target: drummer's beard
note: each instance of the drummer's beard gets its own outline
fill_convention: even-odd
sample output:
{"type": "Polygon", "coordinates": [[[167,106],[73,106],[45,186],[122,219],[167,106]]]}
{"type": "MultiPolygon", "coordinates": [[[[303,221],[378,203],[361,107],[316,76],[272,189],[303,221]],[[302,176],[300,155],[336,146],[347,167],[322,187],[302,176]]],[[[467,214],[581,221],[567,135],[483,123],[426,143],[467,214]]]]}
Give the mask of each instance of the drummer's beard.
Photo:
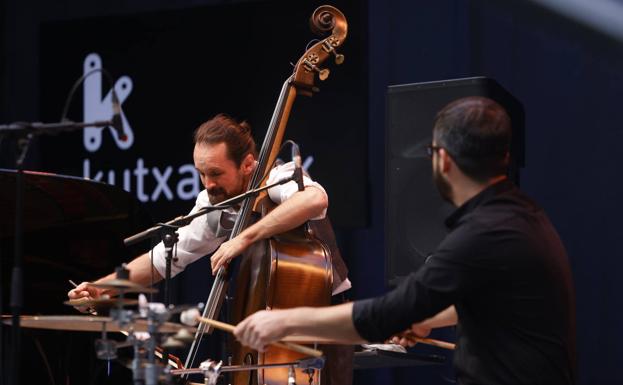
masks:
{"type": "Polygon", "coordinates": [[[448,181],[444,177],[439,170],[438,164],[434,162],[432,173],[434,183],[439,193],[443,199],[452,204],[454,204],[452,200],[452,187],[448,181]]]}

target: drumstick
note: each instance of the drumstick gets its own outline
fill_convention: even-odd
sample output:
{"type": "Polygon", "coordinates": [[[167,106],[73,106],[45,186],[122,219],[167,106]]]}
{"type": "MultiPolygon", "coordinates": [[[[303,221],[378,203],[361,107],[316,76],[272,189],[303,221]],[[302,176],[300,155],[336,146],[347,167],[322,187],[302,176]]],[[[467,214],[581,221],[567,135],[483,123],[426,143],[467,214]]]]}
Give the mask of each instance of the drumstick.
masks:
{"type": "MultiPolygon", "coordinates": [[[[295,351],[304,354],[315,357],[323,357],[323,352],[319,350],[314,349],[301,345],[289,342],[275,342],[271,344],[271,345],[295,351]]],[[[226,331],[230,333],[233,333],[235,326],[222,322],[202,317],[196,317],[201,322],[207,324],[215,328],[226,331]]]]}
{"type": "Polygon", "coordinates": [[[421,343],[438,347],[445,349],[451,350],[455,350],[456,344],[443,341],[427,338],[419,337],[409,330],[405,332],[405,337],[409,339],[418,343],[421,343]]]}

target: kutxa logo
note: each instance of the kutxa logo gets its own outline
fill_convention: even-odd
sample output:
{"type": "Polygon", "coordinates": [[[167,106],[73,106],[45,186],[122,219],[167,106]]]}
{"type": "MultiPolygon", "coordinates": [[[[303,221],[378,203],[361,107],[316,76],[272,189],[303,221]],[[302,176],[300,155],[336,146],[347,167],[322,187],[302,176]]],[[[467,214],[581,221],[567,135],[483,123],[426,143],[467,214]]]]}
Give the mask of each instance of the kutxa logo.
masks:
{"type": "MultiPolygon", "coordinates": [[[[112,90],[105,95],[102,94],[102,60],[98,54],[92,53],[85,58],[83,65],[83,71],[84,75],[90,74],[85,79],[83,83],[84,113],[84,121],[89,122],[100,120],[106,120],[110,119],[113,113],[112,102],[112,90]]],[[[131,126],[126,117],[122,112],[123,131],[126,136],[127,140],[121,140],[117,132],[110,127],[106,131],[99,128],[86,128],[84,131],[84,148],[90,152],[96,152],[101,146],[104,131],[111,133],[116,144],[120,149],[125,150],[131,147],[134,142],[134,134],[131,126]]],[[[130,94],[133,86],[132,81],[127,75],[117,79],[114,85],[115,91],[122,106],[130,94]]]]}
{"type": "MultiPolygon", "coordinates": [[[[89,179],[105,182],[113,185],[119,185],[129,192],[135,192],[137,198],[143,202],[155,202],[163,199],[171,201],[177,198],[183,200],[195,199],[200,190],[200,181],[193,164],[173,165],[162,165],[160,160],[151,165],[140,156],[131,166],[121,169],[94,170],[97,166],[88,158],[83,159],[83,177],[89,179]]],[[[112,95],[111,90],[104,95],[102,91],[102,74],[99,70],[88,75],[84,82],[84,121],[109,120],[112,115],[112,95]]],[[[135,140],[134,131],[125,114],[122,112],[123,131],[128,139],[122,141],[117,132],[110,127],[106,129],[94,128],[88,128],[84,130],[83,142],[86,150],[92,153],[98,151],[101,147],[104,134],[110,133],[120,151],[130,149],[135,140]]],[[[114,85],[116,93],[121,104],[129,97],[133,88],[133,83],[129,76],[123,76],[116,81],[114,85]]],[[[102,68],[102,60],[98,54],[92,53],[85,58],[83,65],[83,70],[85,74],[102,68]]]]}

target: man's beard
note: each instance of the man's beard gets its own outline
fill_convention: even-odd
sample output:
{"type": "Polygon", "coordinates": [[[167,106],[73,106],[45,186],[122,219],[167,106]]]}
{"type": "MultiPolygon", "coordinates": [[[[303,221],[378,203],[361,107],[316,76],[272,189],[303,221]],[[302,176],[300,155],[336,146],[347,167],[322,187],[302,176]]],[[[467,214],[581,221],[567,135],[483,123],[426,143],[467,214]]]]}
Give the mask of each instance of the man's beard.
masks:
{"type": "Polygon", "coordinates": [[[246,179],[241,177],[240,181],[240,185],[232,191],[227,191],[221,187],[217,187],[207,190],[209,200],[212,205],[215,205],[229,199],[241,194],[246,191],[245,187],[247,184],[246,179]]]}
{"type": "Polygon", "coordinates": [[[215,188],[208,190],[208,195],[210,203],[213,205],[217,204],[228,199],[232,197],[233,195],[226,192],[224,189],[220,188],[215,188]]]}
{"type": "Polygon", "coordinates": [[[452,188],[450,184],[446,181],[436,168],[433,168],[433,180],[436,187],[439,193],[443,199],[452,204],[453,204],[451,197],[452,197],[452,188]]]}

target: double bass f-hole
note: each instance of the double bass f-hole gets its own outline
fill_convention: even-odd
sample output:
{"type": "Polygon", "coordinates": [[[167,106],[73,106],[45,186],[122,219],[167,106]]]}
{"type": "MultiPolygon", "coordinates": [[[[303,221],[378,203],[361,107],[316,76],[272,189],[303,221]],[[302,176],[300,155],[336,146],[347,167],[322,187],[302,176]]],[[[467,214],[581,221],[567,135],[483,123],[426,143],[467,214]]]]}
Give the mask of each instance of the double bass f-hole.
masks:
{"type": "MultiPolygon", "coordinates": [[[[304,239],[298,240],[289,235],[277,236],[269,241],[267,253],[261,257],[243,256],[238,270],[234,300],[234,318],[240,318],[261,309],[297,306],[318,306],[329,305],[332,277],[330,254],[325,246],[306,233],[304,239]],[[278,274],[304,277],[308,285],[301,294],[294,293],[295,289],[286,285],[293,279],[277,279],[278,274]],[[278,257],[283,254],[287,260],[278,264],[278,257]],[[261,269],[251,264],[261,263],[261,269]],[[287,292],[286,300],[279,296],[287,292]],[[292,301],[294,297],[300,302],[292,301]]],[[[326,80],[331,72],[323,64],[332,57],[337,65],[343,63],[345,57],[337,52],[347,36],[347,23],[343,14],[336,8],[326,5],[316,9],[310,19],[310,29],[322,38],[306,50],[294,66],[293,72],[284,82],[257,160],[257,166],[250,179],[249,188],[259,187],[264,183],[263,176],[267,175],[279,152],[292,106],[297,95],[312,96],[317,89],[315,85],[316,79],[326,80]]],[[[203,313],[203,318],[216,319],[226,294],[230,276],[225,267],[221,267],[217,273],[203,313]]],[[[230,237],[234,238],[250,225],[252,211],[261,212],[257,202],[264,202],[266,193],[247,199],[241,206],[230,237]]],[[[212,331],[211,327],[202,324],[198,329],[186,360],[185,367],[192,368],[203,333],[212,331]]],[[[241,364],[249,351],[243,347],[234,353],[235,364],[241,364]]],[[[274,383],[272,375],[258,372],[258,380],[263,384],[274,383]]],[[[266,353],[258,356],[258,363],[266,362],[277,355],[266,353]]],[[[248,383],[249,377],[234,379],[234,383],[248,383]]],[[[286,358],[278,351],[279,359],[286,358]]],[[[241,319],[232,319],[236,324],[241,319]]]]}

